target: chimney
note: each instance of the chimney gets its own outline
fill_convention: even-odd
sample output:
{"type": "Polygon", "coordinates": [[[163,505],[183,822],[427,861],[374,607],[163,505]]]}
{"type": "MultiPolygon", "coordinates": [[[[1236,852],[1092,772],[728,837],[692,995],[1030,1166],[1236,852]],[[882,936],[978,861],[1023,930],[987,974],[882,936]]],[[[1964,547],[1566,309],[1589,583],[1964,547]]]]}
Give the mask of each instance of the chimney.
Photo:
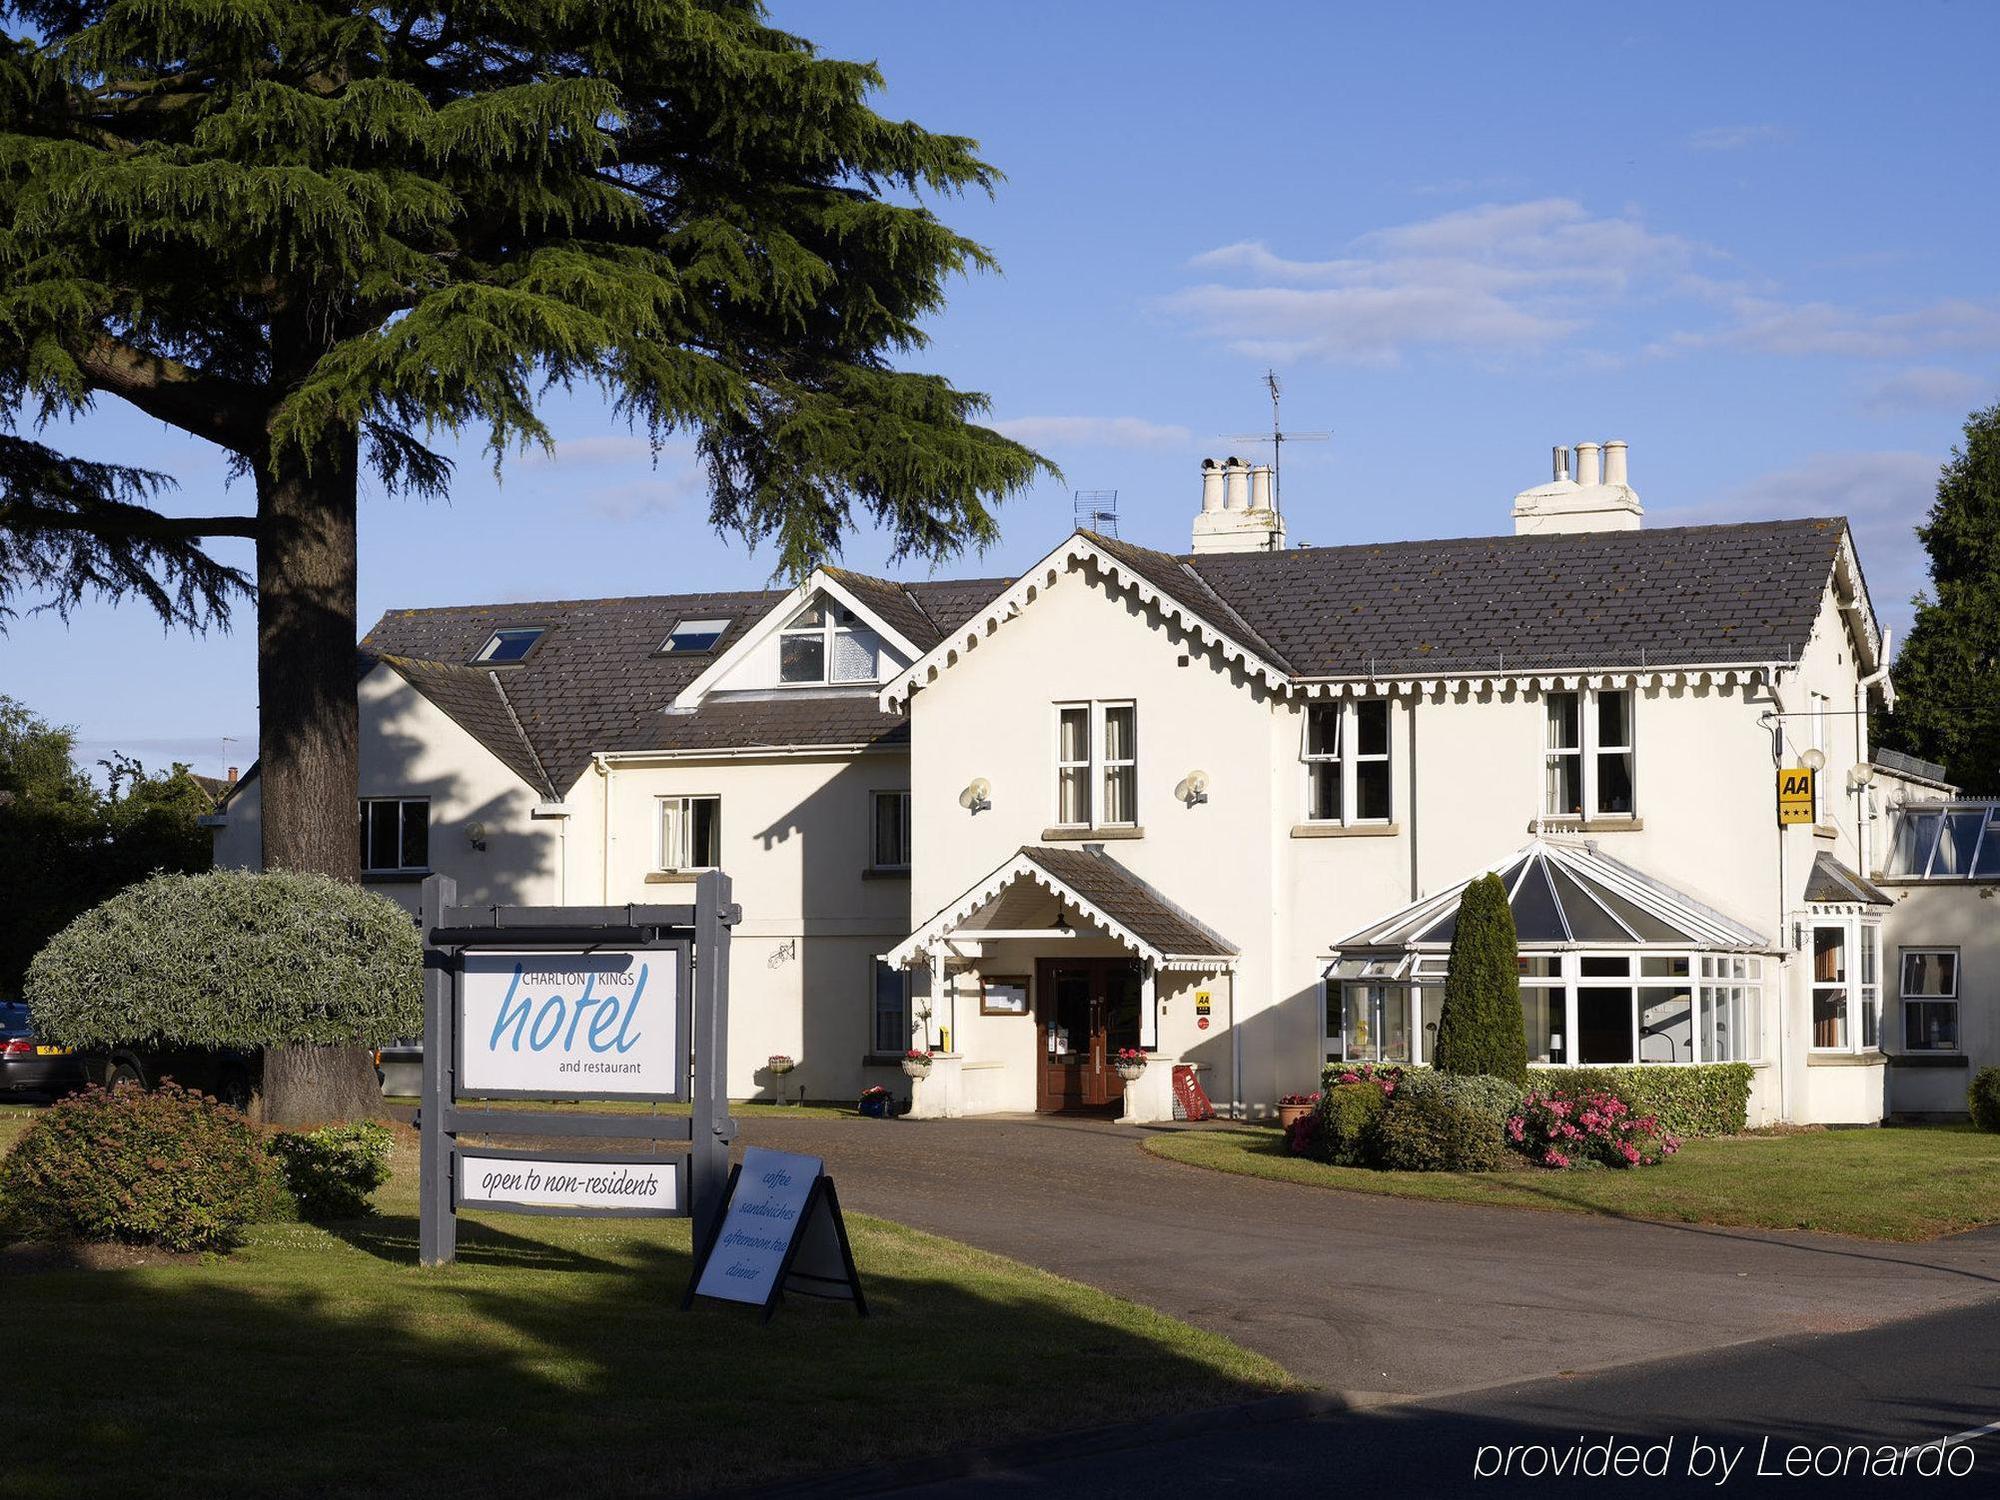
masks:
{"type": "Polygon", "coordinates": [[[1575,446],[1575,480],[1570,479],[1569,451],[1559,447],[1554,449],[1553,480],[1547,484],[1521,492],[1514,499],[1513,513],[1516,534],[1574,533],[1640,529],[1644,511],[1628,480],[1627,444],[1619,439],[1603,443],[1581,442],[1575,446]]]}
{"type": "Polygon", "coordinates": [[[239,772],[237,766],[228,766],[226,773],[226,783],[230,785],[234,785],[238,779],[239,772]]]}
{"type": "Polygon", "coordinates": [[[1211,458],[1202,460],[1202,507],[1194,519],[1192,551],[1201,554],[1283,550],[1285,533],[1283,522],[1273,504],[1273,474],[1270,466],[1250,465],[1233,456],[1220,464],[1211,458]]]}

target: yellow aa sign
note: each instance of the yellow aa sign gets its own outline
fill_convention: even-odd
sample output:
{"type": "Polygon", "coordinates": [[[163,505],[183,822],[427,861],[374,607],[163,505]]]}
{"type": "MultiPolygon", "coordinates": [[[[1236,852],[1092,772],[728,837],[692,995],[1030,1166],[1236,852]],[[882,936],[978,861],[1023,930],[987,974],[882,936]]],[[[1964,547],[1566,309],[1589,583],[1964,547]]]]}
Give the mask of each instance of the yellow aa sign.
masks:
{"type": "Polygon", "coordinates": [[[1815,771],[1809,767],[1793,767],[1777,770],[1777,804],[1779,825],[1810,824],[1816,820],[1815,771]]]}

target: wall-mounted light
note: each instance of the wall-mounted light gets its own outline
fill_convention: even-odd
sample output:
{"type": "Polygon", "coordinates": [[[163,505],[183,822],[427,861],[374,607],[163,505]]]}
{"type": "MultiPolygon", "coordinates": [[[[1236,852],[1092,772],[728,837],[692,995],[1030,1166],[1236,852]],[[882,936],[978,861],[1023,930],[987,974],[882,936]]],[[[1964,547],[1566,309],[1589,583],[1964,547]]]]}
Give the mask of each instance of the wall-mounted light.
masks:
{"type": "Polygon", "coordinates": [[[1850,768],[1845,779],[1850,792],[1858,792],[1868,787],[1874,779],[1874,767],[1863,764],[1858,764],[1850,768]]]}
{"type": "Polygon", "coordinates": [[[1824,768],[1826,761],[1825,753],[1816,747],[1807,749],[1801,757],[1802,764],[1809,769],[1816,773],[1824,768]]]}
{"type": "Polygon", "coordinates": [[[986,778],[981,777],[973,779],[960,794],[959,805],[974,815],[991,808],[990,794],[991,790],[990,783],[986,778]]]}
{"type": "Polygon", "coordinates": [[[1189,807],[1207,803],[1208,776],[1204,771],[1198,769],[1192,771],[1174,787],[1174,796],[1189,807]]]}
{"type": "Polygon", "coordinates": [[[471,848],[476,851],[483,852],[487,849],[487,831],[484,823],[476,820],[467,824],[464,830],[471,848]]]}

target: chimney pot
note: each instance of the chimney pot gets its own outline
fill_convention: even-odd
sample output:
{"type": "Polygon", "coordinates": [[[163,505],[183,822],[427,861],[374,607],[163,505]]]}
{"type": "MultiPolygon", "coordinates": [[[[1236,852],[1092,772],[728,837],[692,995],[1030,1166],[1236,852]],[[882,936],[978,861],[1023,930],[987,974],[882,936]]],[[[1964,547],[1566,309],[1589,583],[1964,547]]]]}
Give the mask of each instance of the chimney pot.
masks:
{"type": "Polygon", "coordinates": [[[1628,486],[1627,443],[1621,440],[1610,440],[1603,445],[1603,482],[1609,486],[1628,486]]]}
{"type": "Polygon", "coordinates": [[[1250,467],[1232,455],[1225,469],[1225,508],[1232,511],[1243,511],[1250,508],[1250,467]]]}
{"type": "Polygon", "coordinates": [[[1268,511],[1273,508],[1272,491],[1272,470],[1270,466],[1258,465],[1250,469],[1250,509],[1257,511],[1268,511]]]}
{"type": "Polygon", "coordinates": [[[1201,466],[1202,488],[1202,511],[1206,513],[1218,511],[1222,508],[1224,497],[1224,472],[1212,458],[1204,458],[1201,466]]]}
{"type": "Polygon", "coordinates": [[[1568,480],[1570,476],[1570,449],[1565,445],[1557,445],[1552,448],[1552,482],[1560,483],[1568,480]]]}
{"type": "Polygon", "coordinates": [[[226,780],[228,784],[233,784],[237,781],[239,773],[237,766],[228,766],[226,773],[226,780]]]}
{"type": "Polygon", "coordinates": [[[1583,487],[1595,487],[1602,483],[1600,464],[1600,444],[1593,442],[1581,442],[1576,445],[1577,463],[1577,483],[1583,487]]]}

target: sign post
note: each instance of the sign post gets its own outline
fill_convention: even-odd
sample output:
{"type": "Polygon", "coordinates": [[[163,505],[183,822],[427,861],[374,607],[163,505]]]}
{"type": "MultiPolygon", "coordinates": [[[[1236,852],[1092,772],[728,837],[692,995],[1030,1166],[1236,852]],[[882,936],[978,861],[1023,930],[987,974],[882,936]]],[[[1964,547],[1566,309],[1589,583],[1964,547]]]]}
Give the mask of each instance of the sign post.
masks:
{"type": "Polygon", "coordinates": [[[730,930],[740,919],[726,874],[699,875],[692,906],[557,907],[458,907],[454,881],[434,875],[424,885],[426,1019],[421,1130],[420,1261],[433,1266],[456,1258],[456,1213],[462,1208],[533,1214],[692,1217],[697,1246],[712,1234],[722,1207],[732,1133],[725,1088],[730,930]],[[481,1100],[691,1102],[691,1116],[511,1111],[482,1107],[481,1100]],[[651,1156],[607,1155],[573,1148],[591,1140],[646,1140],[651,1156]],[[544,1141],[532,1150],[484,1144],[495,1137],[544,1141]],[[661,1156],[661,1142],[686,1142],[689,1150],[661,1156]]]}

